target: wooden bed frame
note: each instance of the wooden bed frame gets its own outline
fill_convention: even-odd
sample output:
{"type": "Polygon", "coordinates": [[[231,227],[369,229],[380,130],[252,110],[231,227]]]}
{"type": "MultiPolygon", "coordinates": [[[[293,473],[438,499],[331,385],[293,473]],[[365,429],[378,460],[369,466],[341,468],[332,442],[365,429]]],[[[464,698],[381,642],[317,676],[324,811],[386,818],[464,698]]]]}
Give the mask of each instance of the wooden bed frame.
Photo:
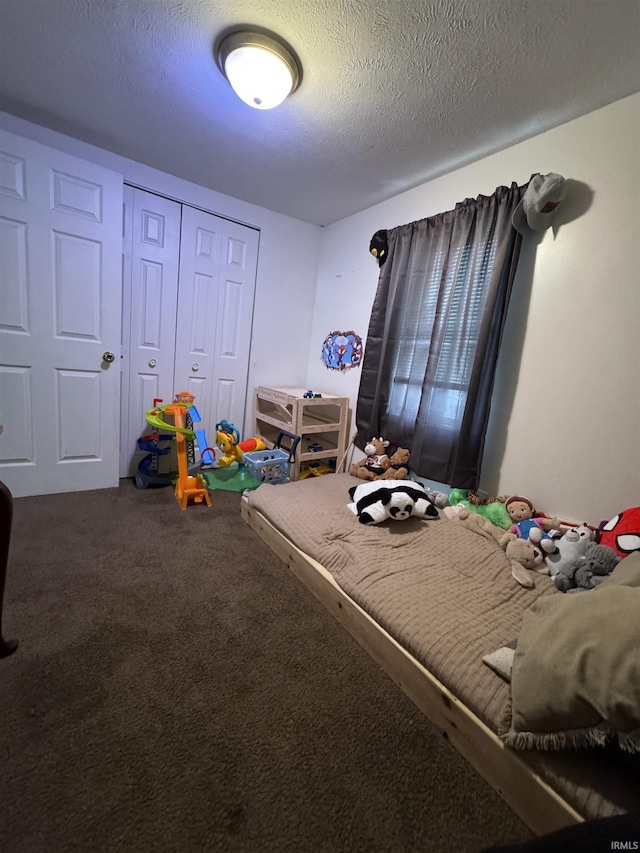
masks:
{"type": "Polygon", "coordinates": [[[581,822],[583,818],[557,793],[516,753],[506,748],[499,738],[437,679],[397,643],[383,628],[346,594],[322,565],[295,546],[243,497],[241,503],[241,512],[243,519],[319,600],[426,716],[439,731],[485,779],[534,833],[540,835],[581,822]]]}

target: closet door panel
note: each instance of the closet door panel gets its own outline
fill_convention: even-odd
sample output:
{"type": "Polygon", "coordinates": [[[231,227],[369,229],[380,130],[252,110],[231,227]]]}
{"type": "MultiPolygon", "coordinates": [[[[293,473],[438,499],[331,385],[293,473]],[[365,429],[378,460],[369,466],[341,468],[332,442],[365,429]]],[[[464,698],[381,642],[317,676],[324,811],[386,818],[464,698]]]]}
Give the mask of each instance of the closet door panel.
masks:
{"type": "Polygon", "coordinates": [[[125,222],[130,222],[130,235],[125,234],[125,256],[130,251],[130,309],[129,346],[124,355],[130,364],[122,366],[128,373],[128,414],[120,476],[133,476],[143,453],[137,451],[137,439],[151,430],[145,419],[145,413],[152,407],[154,398],[159,397],[167,404],[172,401],[176,389],[174,385],[174,370],[180,240],[180,227],[182,207],[179,203],[134,188],[125,199],[131,206],[130,220],[125,216],[125,222]],[[129,236],[130,248],[126,245],[129,236]]]}
{"type": "Polygon", "coordinates": [[[223,229],[217,333],[213,377],[212,415],[229,411],[233,413],[233,421],[241,432],[245,412],[247,385],[259,236],[257,231],[227,220],[223,229]]]}
{"type": "Polygon", "coordinates": [[[200,414],[210,443],[216,439],[210,435],[215,425],[210,423],[211,389],[220,282],[220,271],[222,240],[221,228],[225,221],[195,208],[184,206],[182,221],[180,265],[180,283],[176,335],[175,377],[176,391],[188,390],[196,396],[195,404],[200,414]]]}
{"type": "Polygon", "coordinates": [[[225,418],[235,424],[241,433],[243,429],[258,246],[258,231],[187,206],[183,209],[175,373],[176,383],[196,394],[196,404],[211,443],[216,423],[225,418]]]}

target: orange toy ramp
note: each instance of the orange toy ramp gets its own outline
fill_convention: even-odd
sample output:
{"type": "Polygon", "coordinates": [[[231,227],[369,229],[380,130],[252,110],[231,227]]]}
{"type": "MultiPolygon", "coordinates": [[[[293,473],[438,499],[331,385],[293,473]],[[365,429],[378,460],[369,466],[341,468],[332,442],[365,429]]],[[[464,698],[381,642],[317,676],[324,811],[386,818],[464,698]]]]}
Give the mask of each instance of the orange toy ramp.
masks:
{"type": "Polygon", "coordinates": [[[183,415],[186,407],[180,403],[175,403],[164,407],[163,411],[173,416],[176,429],[178,472],[178,477],[175,488],[175,496],[182,510],[186,510],[189,501],[196,503],[205,503],[209,508],[211,504],[209,493],[206,487],[206,482],[202,475],[192,476],[188,474],[183,415]]]}

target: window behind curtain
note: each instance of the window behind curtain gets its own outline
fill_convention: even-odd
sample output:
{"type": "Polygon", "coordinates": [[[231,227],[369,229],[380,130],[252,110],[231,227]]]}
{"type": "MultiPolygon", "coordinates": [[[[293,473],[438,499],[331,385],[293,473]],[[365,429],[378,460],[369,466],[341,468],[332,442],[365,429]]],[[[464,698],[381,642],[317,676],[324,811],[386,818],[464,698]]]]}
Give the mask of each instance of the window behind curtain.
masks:
{"type": "Polygon", "coordinates": [[[388,231],[389,257],[381,272],[370,325],[357,409],[359,447],[374,433],[412,450],[411,470],[422,476],[461,487],[477,488],[497,352],[521,241],[511,225],[511,214],[521,196],[521,190],[515,186],[499,188],[493,196],[464,201],[453,211],[388,231]]]}
{"type": "Polygon", "coordinates": [[[399,330],[394,362],[391,366],[392,382],[387,415],[388,423],[398,420],[413,428],[421,403],[428,356],[438,359],[434,379],[429,388],[429,398],[425,402],[433,421],[446,430],[455,430],[460,422],[465,403],[475,352],[477,348],[488,285],[496,254],[493,240],[486,248],[480,247],[482,259],[474,259],[472,253],[478,254],[478,247],[468,244],[453,251],[446,265],[444,256],[439,252],[434,259],[434,270],[427,282],[421,305],[408,304],[400,310],[398,320],[399,330]],[[441,343],[431,352],[431,334],[438,307],[446,312],[441,343]],[[475,269],[470,269],[475,260],[475,269]]]}

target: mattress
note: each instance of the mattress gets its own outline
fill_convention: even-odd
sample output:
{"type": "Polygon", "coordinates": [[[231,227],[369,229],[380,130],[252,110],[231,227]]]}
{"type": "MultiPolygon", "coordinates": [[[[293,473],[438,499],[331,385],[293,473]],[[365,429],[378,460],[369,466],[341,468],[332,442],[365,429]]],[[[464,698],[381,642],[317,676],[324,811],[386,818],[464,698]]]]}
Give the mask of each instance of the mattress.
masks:
{"type": "MultiPolygon", "coordinates": [[[[336,474],[280,485],[264,485],[247,495],[248,503],[300,549],[328,570],[338,585],[419,662],[465,704],[490,729],[497,732],[509,699],[510,687],[482,662],[482,656],[517,638],[525,610],[541,596],[559,595],[550,578],[537,574],[535,589],[521,588],[511,576],[510,563],[496,542],[441,514],[438,519],[410,519],[363,526],[347,508],[349,487],[362,482],[346,474],[336,474]]],[[[640,809],[640,757],[607,748],[552,753],[532,750],[525,753],[527,762],[584,817],[606,816],[640,809]]]]}

